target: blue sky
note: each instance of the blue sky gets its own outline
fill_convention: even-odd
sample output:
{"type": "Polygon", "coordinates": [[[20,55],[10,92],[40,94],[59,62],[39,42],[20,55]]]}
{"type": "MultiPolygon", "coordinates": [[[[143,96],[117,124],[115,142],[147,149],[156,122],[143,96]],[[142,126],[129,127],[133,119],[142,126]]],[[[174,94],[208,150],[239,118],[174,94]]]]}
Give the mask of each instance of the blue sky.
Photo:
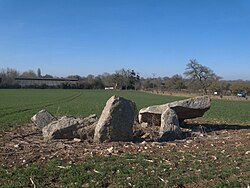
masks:
{"type": "Polygon", "coordinates": [[[107,72],[112,73],[116,70],[123,68],[135,69],[143,77],[152,77],[152,73],[156,73],[156,76],[170,76],[183,73],[190,59],[197,59],[199,63],[208,66],[218,75],[226,79],[250,79],[250,0],[145,0],[36,0],[0,0],[0,68],[14,68],[22,71],[41,68],[43,74],[51,74],[57,76],[65,76],[75,74],[82,76],[90,74],[98,75],[107,72]]]}

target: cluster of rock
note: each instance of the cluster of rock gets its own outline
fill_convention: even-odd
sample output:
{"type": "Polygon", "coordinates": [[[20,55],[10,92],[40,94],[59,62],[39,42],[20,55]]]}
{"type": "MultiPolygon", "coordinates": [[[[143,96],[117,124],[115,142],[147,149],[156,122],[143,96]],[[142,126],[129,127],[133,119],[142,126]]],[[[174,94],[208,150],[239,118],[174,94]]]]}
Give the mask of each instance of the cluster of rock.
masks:
{"type": "Polygon", "coordinates": [[[94,142],[121,141],[132,141],[133,139],[134,125],[138,115],[139,123],[148,126],[160,126],[159,131],[158,140],[165,141],[182,138],[182,132],[179,124],[185,119],[200,117],[210,108],[210,99],[206,96],[189,99],[165,104],[161,105],[151,106],[144,108],[139,111],[139,116],[135,103],[129,100],[116,96],[112,96],[107,102],[99,119],[95,114],[85,118],[77,118],[64,116],[58,119],[45,110],[39,112],[31,118],[32,122],[38,127],[42,129],[43,135],[46,140],[57,139],[71,139],[78,138],[82,140],[92,139],[94,142]]]}
{"type": "Polygon", "coordinates": [[[56,118],[46,110],[41,110],[35,115],[31,118],[32,122],[38,127],[42,129],[43,136],[45,140],[58,139],[74,139],[72,138],[86,139],[92,137],[93,137],[96,123],[98,120],[97,116],[94,114],[89,116],[85,118],[80,118],[70,117],[64,116],[58,119],[56,118]]]}
{"type": "Polygon", "coordinates": [[[202,117],[206,111],[210,109],[211,103],[211,99],[207,96],[201,96],[203,97],[198,97],[174,102],[161,105],[150,106],[146,108],[141,109],[139,112],[139,123],[145,122],[151,126],[160,126],[159,139],[164,141],[177,139],[182,137],[182,133],[180,128],[180,124],[186,119],[190,119],[200,117],[202,117]]]}

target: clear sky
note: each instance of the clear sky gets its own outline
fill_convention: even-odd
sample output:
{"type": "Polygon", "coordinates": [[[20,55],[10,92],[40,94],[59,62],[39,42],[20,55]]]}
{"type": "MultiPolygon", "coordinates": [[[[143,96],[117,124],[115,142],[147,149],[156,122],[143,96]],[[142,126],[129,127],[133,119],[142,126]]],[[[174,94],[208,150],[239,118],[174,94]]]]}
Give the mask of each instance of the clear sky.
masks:
{"type": "Polygon", "coordinates": [[[0,68],[14,68],[20,71],[41,69],[43,74],[51,74],[55,76],[65,76],[75,74],[82,76],[90,74],[98,75],[107,72],[111,73],[122,68],[135,70],[145,77],[152,77],[153,72],[158,76],[170,76],[183,73],[190,59],[197,59],[199,63],[208,66],[218,75],[226,79],[250,79],[250,0],[0,0],[0,68]]]}

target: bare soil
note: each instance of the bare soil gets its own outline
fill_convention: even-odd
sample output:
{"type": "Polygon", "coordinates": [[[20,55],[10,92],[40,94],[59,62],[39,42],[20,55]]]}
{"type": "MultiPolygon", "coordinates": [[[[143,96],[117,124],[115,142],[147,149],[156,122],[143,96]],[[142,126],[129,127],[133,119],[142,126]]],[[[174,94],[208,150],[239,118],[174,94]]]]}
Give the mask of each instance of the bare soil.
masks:
{"type": "Polygon", "coordinates": [[[216,125],[208,124],[204,122],[188,121],[182,129],[185,135],[185,139],[168,142],[156,142],[153,138],[158,134],[158,127],[153,128],[137,127],[135,133],[135,142],[112,142],[99,144],[94,142],[90,139],[86,140],[81,140],[77,139],[71,140],[61,139],[49,141],[44,141],[41,130],[37,129],[33,124],[24,125],[9,131],[4,131],[0,132],[0,163],[3,165],[10,166],[27,165],[31,163],[45,163],[53,159],[61,160],[67,162],[80,163],[85,161],[87,157],[92,156],[120,155],[124,153],[128,153],[132,154],[141,153],[151,154],[168,153],[174,148],[178,151],[187,152],[198,152],[202,150],[216,150],[220,151],[227,150],[230,152],[238,152],[233,149],[239,147],[244,148],[236,155],[250,155],[250,126],[240,126],[216,125]]]}

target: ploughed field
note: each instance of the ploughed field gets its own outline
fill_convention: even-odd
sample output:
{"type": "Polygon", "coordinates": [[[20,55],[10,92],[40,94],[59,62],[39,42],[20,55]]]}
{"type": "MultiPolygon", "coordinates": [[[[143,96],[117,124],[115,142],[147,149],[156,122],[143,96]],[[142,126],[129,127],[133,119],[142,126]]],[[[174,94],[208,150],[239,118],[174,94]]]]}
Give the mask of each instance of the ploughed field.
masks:
{"type": "Polygon", "coordinates": [[[0,187],[132,187],[247,187],[250,183],[250,101],[212,100],[211,109],[205,113],[204,117],[193,120],[188,120],[183,130],[187,135],[186,139],[160,143],[151,141],[141,143],[123,142],[97,144],[90,142],[81,142],[69,140],[53,140],[48,143],[43,140],[42,133],[31,124],[30,119],[33,115],[42,109],[46,109],[57,117],[67,115],[83,117],[96,113],[99,117],[106,102],[112,95],[122,96],[135,102],[138,109],[151,105],[161,104],[183,99],[184,97],[164,96],[135,91],[95,90],[53,90],[25,89],[9,90],[1,89],[0,95],[0,187]]]}

